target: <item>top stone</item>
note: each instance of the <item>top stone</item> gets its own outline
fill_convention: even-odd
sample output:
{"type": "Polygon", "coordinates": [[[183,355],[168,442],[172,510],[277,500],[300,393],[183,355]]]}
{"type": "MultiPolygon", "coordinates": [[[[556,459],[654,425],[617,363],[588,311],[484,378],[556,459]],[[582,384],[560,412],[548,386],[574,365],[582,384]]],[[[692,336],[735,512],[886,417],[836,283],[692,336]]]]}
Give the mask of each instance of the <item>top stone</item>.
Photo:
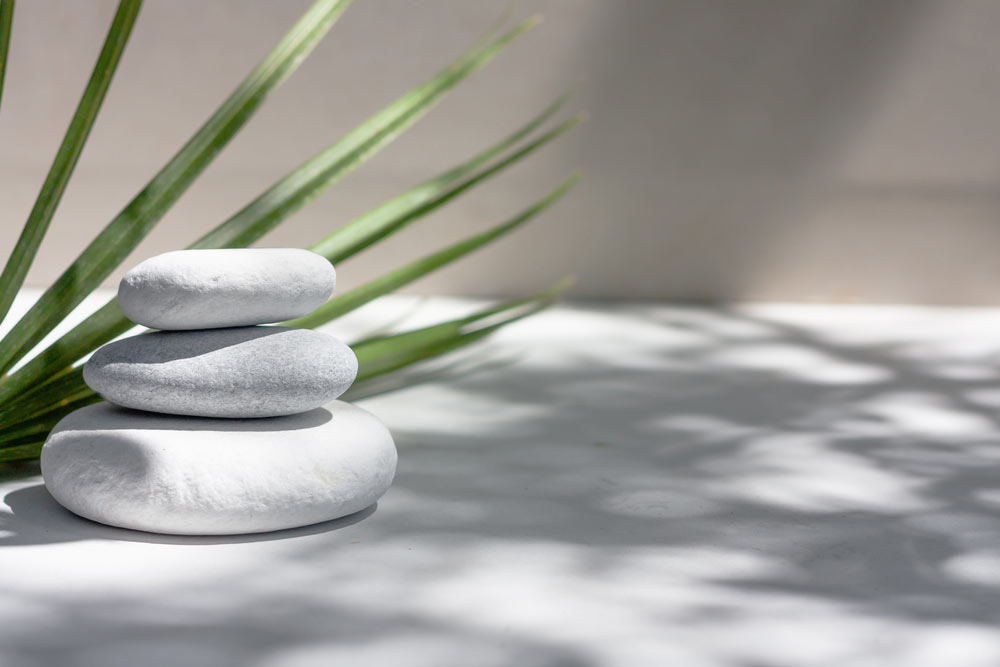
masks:
{"type": "Polygon", "coordinates": [[[132,269],[123,277],[118,290],[118,302],[123,314],[137,324],[160,330],[183,330],[245,326],[278,322],[309,314],[328,299],[335,287],[335,271],[330,262],[318,254],[302,249],[198,249],[169,252],[147,259],[132,269]]]}

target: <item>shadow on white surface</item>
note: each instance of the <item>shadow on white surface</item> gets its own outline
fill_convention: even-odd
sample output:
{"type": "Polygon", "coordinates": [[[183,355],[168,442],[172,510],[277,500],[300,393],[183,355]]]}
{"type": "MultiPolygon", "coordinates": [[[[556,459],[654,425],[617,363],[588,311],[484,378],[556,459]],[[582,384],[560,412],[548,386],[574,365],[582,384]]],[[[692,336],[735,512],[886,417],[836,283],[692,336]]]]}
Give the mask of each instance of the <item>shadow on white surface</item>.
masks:
{"type": "Polygon", "coordinates": [[[243,535],[199,536],[167,535],[119,528],[98,523],[78,516],[60,506],[42,484],[35,484],[7,493],[3,500],[11,514],[0,516],[0,547],[44,544],[99,539],[164,544],[192,545],[231,544],[288,539],[337,530],[361,521],[375,513],[377,503],[361,511],[342,518],[299,528],[243,535]]]}
{"type": "Polygon", "coordinates": [[[336,664],[430,666],[440,665],[766,667],[994,667],[1000,659],[1000,311],[776,307],[724,310],[652,307],[563,308],[526,322],[496,339],[498,348],[522,354],[519,364],[378,397],[365,405],[391,425],[401,453],[396,482],[368,519],[291,539],[187,547],[185,543],[137,543],[101,535],[105,528],[62,513],[31,478],[3,484],[9,547],[0,550],[0,642],[4,666],[231,665],[271,667],[336,664]]]}

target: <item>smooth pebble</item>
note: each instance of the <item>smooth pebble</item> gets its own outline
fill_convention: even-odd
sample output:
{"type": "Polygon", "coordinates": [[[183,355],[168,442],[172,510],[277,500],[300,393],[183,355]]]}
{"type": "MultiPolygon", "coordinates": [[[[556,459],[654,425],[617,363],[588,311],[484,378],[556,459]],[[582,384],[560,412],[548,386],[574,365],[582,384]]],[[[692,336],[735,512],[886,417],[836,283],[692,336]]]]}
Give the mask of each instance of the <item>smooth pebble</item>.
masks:
{"type": "Polygon", "coordinates": [[[143,261],[125,274],[118,288],[118,304],[123,314],[132,321],[152,329],[179,330],[230,327],[279,322],[309,314],[329,298],[335,286],[336,274],[330,262],[320,255],[304,249],[280,248],[276,249],[220,249],[184,250],[165,253],[143,261]]]}
{"type": "Polygon", "coordinates": [[[236,418],[281,416],[311,410],[336,398],[347,390],[356,377],[358,366],[357,358],[348,346],[327,334],[311,330],[271,326],[145,333],[108,344],[97,350],[84,366],[83,378],[88,386],[108,401],[129,408],[181,415],[236,418]]]}
{"type": "Polygon", "coordinates": [[[41,451],[41,470],[48,491],[65,508],[88,519],[118,527],[169,534],[214,535],[263,532],[308,525],[349,515],[370,506],[387,491],[395,473],[397,453],[389,431],[375,416],[346,402],[336,401],[328,407],[293,416],[252,420],[198,419],[138,412],[103,403],[81,408],[59,421],[41,451]]]}

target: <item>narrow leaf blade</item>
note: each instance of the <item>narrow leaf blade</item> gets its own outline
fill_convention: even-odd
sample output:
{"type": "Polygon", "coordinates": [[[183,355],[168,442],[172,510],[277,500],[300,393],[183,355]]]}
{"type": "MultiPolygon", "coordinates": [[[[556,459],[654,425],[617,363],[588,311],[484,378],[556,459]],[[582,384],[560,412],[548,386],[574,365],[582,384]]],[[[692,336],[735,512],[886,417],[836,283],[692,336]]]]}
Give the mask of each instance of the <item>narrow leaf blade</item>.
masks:
{"type": "Polygon", "coordinates": [[[245,123],[269,93],[288,77],[347,7],[349,0],[316,0],[299,21],[223,103],[209,119],[154,178],[100,233],[72,264],[41,297],[0,343],[0,372],[5,372],[36,344],[101,282],[149,232],[171,206],[245,123]]]}
{"type": "Polygon", "coordinates": [[[0,428],[4,428],[12,424],[20,423],[31,416],[38,414],[47,408],[60,402],[79,397],[84,393],[90,391],[82,377],[82,365],[59,374],[49,382],[43,383],[3,403],[3,408],[0,412],[0,428]]]}
{"type": "Polygon", "coordinates": [[[6,68],[8,57],[14,7],[15,3],[14,0],[0,0],[0,101],[2,101],[6,68]]]}
{"type": "Polygon", "coordinates": [[[53,373],[66,368],[75,361],[107,342],[137,326],[123,316],[119,308],[116,299],[112,298],[103,306],[12,374],[0,380],[0,404],[5,404],[16,397],[23,397],[26,392],[37,390],[51,380],[53,373]]]}
{"type": "Polygon", "coordinates": [[[331,185],[339,180],[404,131],[421,117],[449,91],[470,75],[487,64],[515,39],[536,24],[536,19],[529,19],[489,42],[475,46],[428,80],[388,105],[286,176],[234,215],[194,243],[193,248],[239,247],[249,245],[331,185]]]}
{"type": "Polygon", "coordinates": [[[27,437],[13,441],[9,443],[3,443],[3,449],[0,449],[0,463],[9,463],[34,459],[38,458],[45,439],[35,436],[27,436],[27,437]]]}
{"type": "Polygon", "coordinates": [[[381,359],[377,362],[371,361],[359,369],[358,380],[345,395],[346,399],[351,400],[378,392],[372,392],[373,381],[386,374],[435,358],[480,341],[484,339],[501,328],[538,312],[549,306],[552,302],[540,302],[536,307],[521,313],[507,317],[493,324],[465,333],[460,333],[416,347],[403,350],[389,358],[381,359]]]}
{"type": "Polygon", "coordinates": [[[38,413],[26,420],[0,430],[0,445],[19,438],[31,435],[45,437],[61,418],[78,409],[103,400],[97,395],[91,392],[80,397],[54,404],[47,409],[38,413]]]}
{"type": "Polygon", "coordinates": [[[465,239],[455,244],[388,273],[330,300],[311,314],[286,322],[286,326],[310,328],[318,326],[415,280],[487,244],[523,224],[550,206],[576,184],[580,177],[579,173],[575,173],[563,183],[543,198],[510,220],[489,230],[465,239]]]}
{"type": "Polygon", "coordinates": [[[449,187],[513,146],[547,121],[564,105],[569,97],[565,94],[522,127],[498,143],[479,153],[463,163],[419,184],[383,203],[348,223],[329,235],[311,245],[309,249],[325,256],[333,262],[339,262],[386,235],[388,231],[400,228],[409,220],[419,217],[418,210],[449,187]]]}
{"type": "Polygon", "coordinates": [[[20,236],[0,277],[0,322],[5,318],[43,239],[92,128],[139,12],[142,0],[121,0],[88,83],[20,236]]]}
{"type": "MultiPolygon", "coordinates": [[[[346,244],[365,247],[379,237],[387,235],[389,229],[397,229],[458,195],[455,191],[444,198],[440,197],[447,188],[516,144],[550,119],[569,99],[571,93],[565,93],[537,116],[506,138],[462,163],[414,187],[357,219],[341,229],[350,229],[346,236],[339,236],[326,248],[341,255],[346,244]],[[432,197],[437,197],[435,205],[425,205],[432,197]]],[[[51,369],[67,366],[99,346],[124,333],[135,326],[122,315],[115,300],[111,299],[102,307],[10,376],[0,382],[0,402],[37,384],[51,369]]],[[[237,247],[254,241],[279,223],[285,216],[271,216],[269,207],[261,204],[258,217],[238,214],[188,247],[193,248],[222,247],[237,247]]],[[[520,149],[515,159],[507,158],[502,166],[492,168],[489,174],[474,176],[475,183],[522,158],[565,130],[560,130],[554,135],[550,132],[544,140],[534,142],[528,150],[520,149]]],[[[274,207],[282,207],[277,191],[286,188],[282,183],[298,178],[294,172],[258,200],[274,196],[274,207]]],[[[310,248],[322,254],[322,241],[310,248]]],[[[308,163],[296,172],[308,168],[308,163]]],[[[468,183],[461,192],[472,186],[468,183]]]]}
{"type": "Polygon", "coordinates": [[[528,297],[511,300],[489,308],[481,310],[470,315],[406,332],[363,340],[350,345],[359,359],[358,383],[410,364],[413,359],[422,359],[424,354],[463,336],[484,331],[490,332],[539,311],[554,302],[570,285],[571,281],[567,279],[540,293],[528,297]]]}

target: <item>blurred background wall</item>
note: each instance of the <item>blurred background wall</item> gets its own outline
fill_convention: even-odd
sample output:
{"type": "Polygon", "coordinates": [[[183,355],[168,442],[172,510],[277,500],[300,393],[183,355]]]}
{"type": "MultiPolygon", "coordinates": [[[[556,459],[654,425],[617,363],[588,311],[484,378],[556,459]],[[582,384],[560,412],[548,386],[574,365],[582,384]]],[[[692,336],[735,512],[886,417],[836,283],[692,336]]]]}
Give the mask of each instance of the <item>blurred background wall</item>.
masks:
{"type": "MultiPolygon", "coordinates": [[[[270,246],[307,244],[381,200],[477,151],[533,115],[570,84],[580,83],[576,107],[590,111],[590,122],[536,157],[386,244],[339,267],[344,288],[516,212],[578,165],[586,170],[584,185],[527,229],[413,286],[416,292],[497,295],[531,291],[571,272],[579,277],[576,296],[694,300],[805,300],[1000,304],[1000,3],[992,1],[790,0],[524,0],[515,5],[515,17],[541,12],[547,19],[387,149],[263,241],[270,246]]],[[[308,5],[304,0],[147,0],[90,141],[28,282],[42,286],[54,278],[178,148],[308,5]]],[[[126,263],[184,245],[233,212],[288,170],[460,53],[499,17],[503,5],[485,0],[357,0],[309,60],[271,99],[126,263]]],[[[0,128],[0,253],[7,257],[92,68],[116,3],[111,0],[34,0],[17,4],[0,128]]]]}

